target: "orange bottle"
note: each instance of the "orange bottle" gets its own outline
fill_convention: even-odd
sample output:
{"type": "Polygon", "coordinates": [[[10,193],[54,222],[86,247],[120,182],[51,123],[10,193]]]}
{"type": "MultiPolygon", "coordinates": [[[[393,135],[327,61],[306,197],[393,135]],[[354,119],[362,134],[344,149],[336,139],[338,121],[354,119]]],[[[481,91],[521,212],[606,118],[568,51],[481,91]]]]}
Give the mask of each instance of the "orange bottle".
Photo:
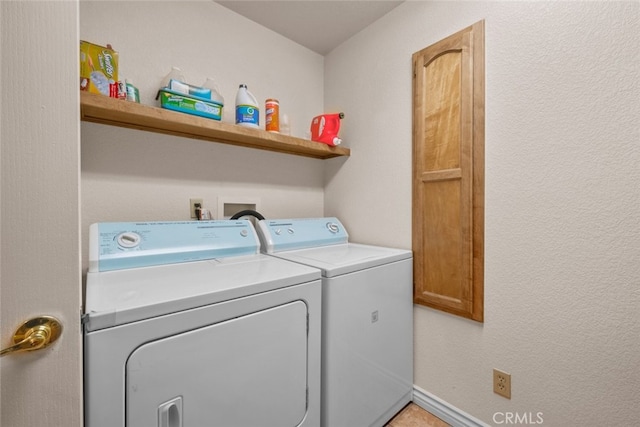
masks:
{"type": "Polygon", "coordinates": [[[279,101],[275,99],[267,99],[265,102],[265,129],[270,132],[278,132],[278,134],[280,130],[279,123],[279,101]]]}

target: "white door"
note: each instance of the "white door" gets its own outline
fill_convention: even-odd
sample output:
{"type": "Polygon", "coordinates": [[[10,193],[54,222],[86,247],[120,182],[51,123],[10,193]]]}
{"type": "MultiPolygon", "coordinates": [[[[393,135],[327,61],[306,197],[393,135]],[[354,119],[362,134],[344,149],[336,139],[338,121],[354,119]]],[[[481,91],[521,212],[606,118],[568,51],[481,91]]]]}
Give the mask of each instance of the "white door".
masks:
{"type": "Polygon", "coordinates": [[[6,355],[0,359],[0,424],[4,427],[77,427],[82,425],[82,396],[80,311],[81,307],[81,276],[79,214],[79,131],[78,2],[66,0],[58,2],[0,1],[0,175],[0,347],[5,348],[11,344],[14,331],[25,320],[43,314],[58,317],[64,328],[61,337],[51,347],[27,353],[6,355]]]}
{"type": "Polygon", "coordinates": [[[300,426],[307,412],[307,305],[300,300],[231,319],[177,335],[150,342],[137,348],[129,357],[126,364],[126,378],[127,426],[149,426],[158,424],[166,427],[186,425],[200,426],[215,425],[230,427],[238,426],[293,427],[300,426]],[[174,422],[170,422],[172,410],[174,422]]]}

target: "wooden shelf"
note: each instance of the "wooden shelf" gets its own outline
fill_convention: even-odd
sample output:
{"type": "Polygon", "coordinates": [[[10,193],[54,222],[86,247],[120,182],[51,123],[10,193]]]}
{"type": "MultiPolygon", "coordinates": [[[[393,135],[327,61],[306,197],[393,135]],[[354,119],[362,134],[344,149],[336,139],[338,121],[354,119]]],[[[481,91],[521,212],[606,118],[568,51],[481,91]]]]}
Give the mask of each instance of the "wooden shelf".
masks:
{"type": "Polygon", "coordinates": [[[81,120],[108,125],[147,131],[246,147],[322,159],[350,155],[350,149],[342,147],[332,147],[328,145],[290,136],[267,132],[263,130],[243,127],[227,123],[141,104],[121,100],[87,92],[81,92],[80,101],[80,110],[81,120]]]}

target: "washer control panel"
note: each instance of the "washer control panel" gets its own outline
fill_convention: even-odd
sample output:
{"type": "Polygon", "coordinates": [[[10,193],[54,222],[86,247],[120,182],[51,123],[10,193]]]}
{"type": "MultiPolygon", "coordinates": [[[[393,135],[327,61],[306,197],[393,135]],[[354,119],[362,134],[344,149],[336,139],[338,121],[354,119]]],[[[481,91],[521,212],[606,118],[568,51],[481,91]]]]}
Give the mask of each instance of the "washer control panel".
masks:
{"type": "Polygon", "coordinates": [[[213,221],[106,223],[98,223],[90,225],[90,238],[89,271],[106,271],[218,258],[259,253],[259,240],[251,222],[244,220],[219,220],[213,221]]]}
{"type": "Polygon", "coordinates": [[[328,217],[326,218],[288,219],[270,220],[263,220],[258,223],[257,231],[262,245],[262,251],[268,253],[274,253],[283,251],[339,244],[348,243],[348,234],[344,227],[338,219],[334,217],[328,217]]]}

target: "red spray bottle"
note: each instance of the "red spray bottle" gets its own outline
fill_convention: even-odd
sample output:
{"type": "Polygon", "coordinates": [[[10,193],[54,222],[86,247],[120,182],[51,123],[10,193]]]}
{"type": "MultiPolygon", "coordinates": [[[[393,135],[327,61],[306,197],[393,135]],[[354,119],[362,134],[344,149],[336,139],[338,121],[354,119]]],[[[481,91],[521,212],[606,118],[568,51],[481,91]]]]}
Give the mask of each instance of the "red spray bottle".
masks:
{"type": "Polygon", "coordinates": [[[314,141],[324,143],[331,146],[339,145],[342,141],[338,136],[340,125],[340,120],[344,118],[344,113],[336,113],[334,114],[325,114],[314,117],[311,123],[311,140],[314,141]]]}

